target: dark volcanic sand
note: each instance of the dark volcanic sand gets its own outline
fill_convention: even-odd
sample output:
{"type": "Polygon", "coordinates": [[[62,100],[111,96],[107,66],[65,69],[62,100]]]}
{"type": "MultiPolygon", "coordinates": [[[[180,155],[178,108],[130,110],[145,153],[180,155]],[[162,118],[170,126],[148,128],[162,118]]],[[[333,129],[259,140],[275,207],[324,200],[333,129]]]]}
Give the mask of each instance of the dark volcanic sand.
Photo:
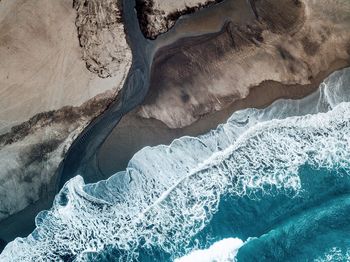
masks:
{"type": "Polygon", "coordinates": [[[320,73],[307,85],[285,85],[277,82],[269,81],[264,82],[258,86],[252,88],[249,95],[244,99],[235,102],[225,109],[208,115],[203,117],[198,121],[187,127],[179,129],[171,129],[160,121],[153,119],[148,119],[142,118],[136,115],[137,109],[124,116],[118,125],[109,136],[100,149],[98,153],[98,162],[100,170],[107,177],[126,168],[127,164],[134,154],[145,146],[155,146],[161,144],[169,144],[175,139],[185,135],[196,136],[203,134],[223,123],[237,110],[248,108],[263,108],[269,105],[276,100],[282,98],[299,99],[315,91],[326,77],[335,71],[343,68],[349,66],[350,61],[340,60],[335,62],[325,71],[320,73]]]}

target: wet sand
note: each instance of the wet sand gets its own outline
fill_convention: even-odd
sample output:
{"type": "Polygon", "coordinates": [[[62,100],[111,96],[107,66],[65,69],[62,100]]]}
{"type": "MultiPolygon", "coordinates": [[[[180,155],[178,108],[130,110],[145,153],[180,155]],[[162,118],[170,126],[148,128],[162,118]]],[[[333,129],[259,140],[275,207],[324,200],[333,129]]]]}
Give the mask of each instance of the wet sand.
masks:
{"type": "Polygon", "coordinates": [[[337,70],[350,66],[350,61],[338,60],[333,63],[327,70],[320,73],[313,79],[311,79],[311,83],[306,85],[285,85],[277,82],[269,81],[264,82],[257,86],[251,88],[249,95],[244,99],[233,102],[230,106],[225,109],[205,116],[200,119],[191,125],[184,128],[176,129],[171,129],[159,120],[141,118],[136,114],[137,108],[125,116],[112,132],[99,150],[97,159],[99,168],[103,175],[107,177],[119,171],[125,170],[127,164],[134,154],[145,146],[155,146],[161,144],[169,144],[175,139],[185,135],[196,136],[203,134],[223,123],[237,110],[248,108],[263,108],[269,105],[278,99],[299,99],[308,95],[317,90],[317,89],[324,79],[332,73],[337,70]]]}

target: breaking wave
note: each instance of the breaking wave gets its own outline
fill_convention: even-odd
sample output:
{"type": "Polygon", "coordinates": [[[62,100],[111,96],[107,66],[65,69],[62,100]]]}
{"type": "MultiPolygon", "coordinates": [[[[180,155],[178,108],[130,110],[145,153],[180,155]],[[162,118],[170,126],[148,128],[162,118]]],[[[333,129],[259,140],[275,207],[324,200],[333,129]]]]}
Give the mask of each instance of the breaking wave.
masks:
{"type": "MultiPolygon", "coordinates": [[[[113,175],[110,179],[93,184],[84,184],[82,177],[78,176],[67,182],[55,199],[52,209],[40,213],[37,217],[35,231],[26,238],[19,238],[7,245],[0,257],[0,261],[174,261],[193,261],[185,258],[202,254],[215,254],[222,244],[238,244],[228,241],[239,238],[248,243],[226,255],[229,262],[237,253],[236,260],[245,262],[248,255],[251,261],[288,261],[288,248],[300,250],[300,257],[307,253],[306,249],[321,246],[323,236],[333,234],[332,228],[350,229],[347,218],[350,213],[350,205],[347,194],[350,189],[348,178],[350,163],[350,77],[350,69],[345,69],[330,76],[320,87],[319,91],[301,100],[280,100],[264,110],[248,109],[234,113],[226,124],[220,125],[217,129],[198,137],[184,137],[176,140],[169,146],[146,147],[132,158],[126,170],[113,175]],[[307,241],[307,234],[312,235],[317,226],[306,222],[318,217],[323,231],[303,248],[298,247],[296,239],[307,241]],[[328,199],[331,195],[335,198],[321,205],[322,199],[328,199]],[[328,222],[338,224],[327,227],[328,222]]],[[[323,245],[324,253],[314,253],[315,260],[331,254],[334,246],[323,245]]]]}
{"type": "Polygon", "coordinates": [[[175,262],[191,262],[195,261],[208,262],[221,262],[232,261],[234,260],[239,248],[244,244],[243,241],[237,238],[228,238],[215,243],[207,249],[203,250],[196,250],[185,256],[175,260],[175,262]]]}

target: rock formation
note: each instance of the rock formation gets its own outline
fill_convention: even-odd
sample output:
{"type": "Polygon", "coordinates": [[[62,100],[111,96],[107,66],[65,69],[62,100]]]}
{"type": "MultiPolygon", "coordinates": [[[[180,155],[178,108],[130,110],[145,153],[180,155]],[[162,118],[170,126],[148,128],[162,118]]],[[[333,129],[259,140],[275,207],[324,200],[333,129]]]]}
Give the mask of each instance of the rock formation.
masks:
{"type": "Polygon", "coordinates": [[[125,39],[124,28],[122,25],[122,16],[121,12],[122,4],[120,0],[118,1],[103,0],[105,1],[93,0],[86,1],[84,0],[74,0],[74,7],[77,11],[76,27],[77,26],[80,45],[83,50],[83,59],[86,63],[88,69],[103,78],[110,77],[117,77],[121,72],[125,72],[125,61],[130,61],[130,52],[125,39]]]}
{"type": "Polygon", "coordinates": [[[74,140],[91,121],[103,112],[114,99],[122,86],[131,64],[131,51],[127,43],[121,13],[121,1],[76,0],[42,1],[3,0],[0,4],[0,90],[1,94],[0,105],[0,157],[1,161],[0,184],[0,220],[23,209],[40,198],[52,193],[55,188],[56,171],[66,152],[74,140]]]}

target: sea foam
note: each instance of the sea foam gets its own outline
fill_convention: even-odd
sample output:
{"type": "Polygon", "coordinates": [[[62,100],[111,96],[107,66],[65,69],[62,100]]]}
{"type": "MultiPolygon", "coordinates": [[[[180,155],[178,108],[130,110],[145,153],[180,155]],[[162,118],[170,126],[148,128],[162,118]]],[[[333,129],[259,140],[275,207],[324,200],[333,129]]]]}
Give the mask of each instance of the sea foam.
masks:
{"type": "Polygon", "coordinates": [[[257,197],[257,193],[270,194],[281,192],[292,196],[297,195],[301,188],[298,172],[299,167],[307,163],[316,168],[346,169],[349,165],[350,155],[350,107],[349,98],[350,68],[331,75],[321,86],[319,92],[299,101],[279,100],[265,110],[249,109],[234,113],[226,124],[220,125],[217,129],[197,138],[185,137],[176,140],[169,146],[146,147],[135,155],[131,160],[126,171],[117,173],[109,179],[98,183],[85,185],[82,177],[78,176],[67,182],[55,199],[53,206],[49,211],[41,212],[36,219],[37,229],[26,238],[18,238],[7,246],[0,257],[0,261],[59,261],[66,260],[85,261],[92,256],[111,248],[118,251],[119,261],[134,261],[139,259],[139,250],[157,250],[168,254],[173,260],[191,252],[191,241],[195,235],[205,228],[217,210],[222,197],[226,195],[257,197]]]}
{"type": "Polygon", "coordinates": [[[215,243],[207,249],[203,250],[196,250],[185,256],[174,260],[176,262],[193,262],[197,261],[206,262],[231,262],[235,260],[235,257],[240,247],[243,246],[244,242],[237,238],[229,238],[222,240],[215,243]]]}

